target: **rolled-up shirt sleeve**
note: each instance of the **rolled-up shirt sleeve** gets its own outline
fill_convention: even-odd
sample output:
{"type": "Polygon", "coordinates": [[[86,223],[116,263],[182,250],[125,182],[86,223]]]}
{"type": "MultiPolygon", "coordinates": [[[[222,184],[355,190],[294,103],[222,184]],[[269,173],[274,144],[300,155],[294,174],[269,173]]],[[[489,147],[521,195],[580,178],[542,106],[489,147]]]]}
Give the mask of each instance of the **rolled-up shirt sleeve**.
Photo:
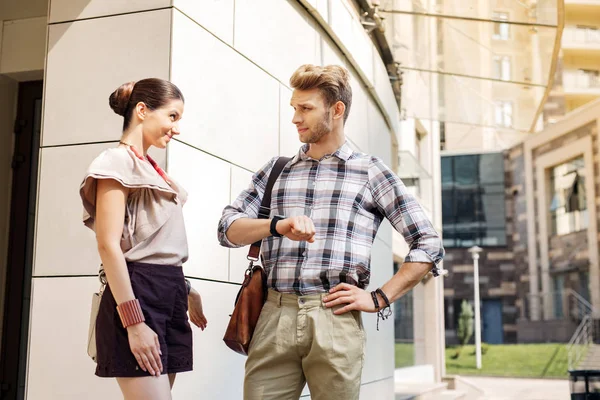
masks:
{"type": "Polygon", "coordinates": [[[270,172],[278,157],[274,157],[257,172],[253,176],[250,185],[246,190],[242,191],[233,203],[225,207],[218,225],[218,239],[220,244],[225,247],[234,248],[244,247],[243,244],[236,244],[230,241],[227,236],[227,232],[231,225],[237,220],[241,218],[257,218],[262,199],[270,172]]]}
{"type": "Polygon", "coordinates": [[[410,249],[404,262],[413,262],[432,263],[432,272],[435,277],[443,273],[441,262],[445,253],[441,239],[421,206],[413,195],[409,193],[400,178],[378,158],[373,157],[369,169],[369,182],[371,193],[379,211],[386,217],[397,231],[402,234],[410,249]]]}

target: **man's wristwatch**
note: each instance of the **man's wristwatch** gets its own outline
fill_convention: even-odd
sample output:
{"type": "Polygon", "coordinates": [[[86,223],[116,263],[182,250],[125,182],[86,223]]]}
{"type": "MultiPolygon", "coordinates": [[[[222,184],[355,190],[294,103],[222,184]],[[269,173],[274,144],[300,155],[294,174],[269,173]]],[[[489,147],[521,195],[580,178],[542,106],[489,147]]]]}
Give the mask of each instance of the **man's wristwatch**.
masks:
{"type": "Polygon", "coordinates": [[[189,296],[191,289],[191,284],[189,280],[187,279],[185,279],[187,293],[189,296]]]}
{"type": "Polygon", "coordinates": [[[271,221],[270,228],[270,232],[272,236],[277,237],[281,237],[284,236],[277,232],[276,228],[277,222],[284,219],[283,217],[279,216],[274,216],[271,221]]]}

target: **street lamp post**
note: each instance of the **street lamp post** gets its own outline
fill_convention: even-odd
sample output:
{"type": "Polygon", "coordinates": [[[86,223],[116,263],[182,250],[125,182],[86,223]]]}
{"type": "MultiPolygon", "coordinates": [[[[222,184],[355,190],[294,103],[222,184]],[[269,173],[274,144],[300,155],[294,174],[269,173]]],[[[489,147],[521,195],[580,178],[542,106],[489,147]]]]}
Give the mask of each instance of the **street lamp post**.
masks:
{"type": "Polygon", "coordinates": [[[474,267],[474,300],[475,304],[474,308],[475,316],[475,336],[476,358],[476,365],[477,369],[481,369],[482,365],[481,356],[481,331],[480,308],[479,279],[479,254],[484,250],[477,246],[473,246],[468,250],[471,254],[473,259],[474,267]]]}

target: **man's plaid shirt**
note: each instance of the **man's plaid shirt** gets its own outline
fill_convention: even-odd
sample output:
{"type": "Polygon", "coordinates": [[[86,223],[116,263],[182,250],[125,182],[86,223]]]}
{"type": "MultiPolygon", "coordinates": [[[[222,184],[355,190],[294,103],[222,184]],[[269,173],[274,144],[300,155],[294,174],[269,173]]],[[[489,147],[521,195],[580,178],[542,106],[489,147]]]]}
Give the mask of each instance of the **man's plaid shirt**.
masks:
{"type": "MultiPolygon", "coordinates": [[[[315,160],[306,155],[307,145],[303,146],[295,157],[287,163],[273,187],[270,217],[277,215],[288,217],[305,215],[311,218],[316,228],[315,243],[293,241],[286,238],[268,237],[263,240],[262,254],[269,287],[281,292],[301,295],[325,292],[342,281],[365,289],[370,279],[370,264],[371,248],[379,227],[384,217],[388,219],[396,230],[403,235],[410,248],[405,261],[433,263],[432,273],[436,276],[440,273],[439,264],[444,254],[441,240],[419,204],[396,175],[379,158],[352,151],[347,142],[331,155],[326,155],[320,160],[315,160]]],[[[249,187],[239,195],[233,204],[225,208],[218,227],[218,239],[224,247],[239,247],[228,240],[226,233],[233,222],[240,218],[256,218],[270,172],[277,158],[276,156],[254,175],[249,187]]]]}

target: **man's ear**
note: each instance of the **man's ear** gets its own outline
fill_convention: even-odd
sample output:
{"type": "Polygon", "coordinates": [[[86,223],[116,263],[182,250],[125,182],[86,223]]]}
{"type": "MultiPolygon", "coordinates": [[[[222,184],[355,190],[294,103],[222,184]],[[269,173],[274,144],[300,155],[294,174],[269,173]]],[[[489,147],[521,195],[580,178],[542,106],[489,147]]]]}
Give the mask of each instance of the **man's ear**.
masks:
{"type": "Polygon", "coordinates": [[[342,101],[338,101],[334,104],[333,108],[334,107],[333,119],[337,119],[341,118],[343,119],[345,112],[346,107],[344,103],[342,101]]]}

